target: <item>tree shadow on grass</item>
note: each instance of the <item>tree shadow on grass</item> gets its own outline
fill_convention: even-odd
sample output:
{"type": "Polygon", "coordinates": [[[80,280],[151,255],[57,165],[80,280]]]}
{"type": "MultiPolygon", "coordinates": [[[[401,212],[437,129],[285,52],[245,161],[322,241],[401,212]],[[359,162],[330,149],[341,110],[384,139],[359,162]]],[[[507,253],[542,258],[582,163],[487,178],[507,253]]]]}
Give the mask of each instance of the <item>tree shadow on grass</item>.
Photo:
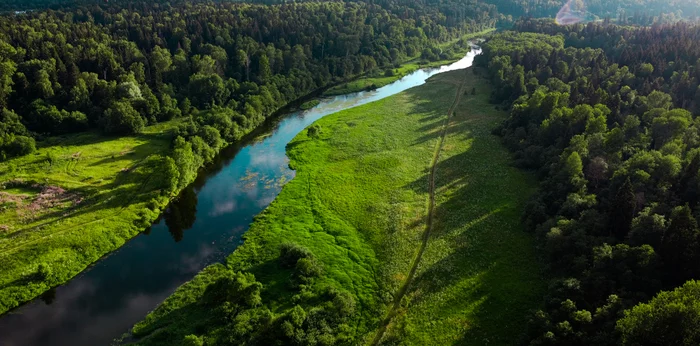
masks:
{"type": "MultiPolygon", "coordinates": [[[[113,182],[101,185],[88,185],[72,188],[68,192],[81,199],[79,204],[75,203],[71,206],[43,213],[32,221],[31,226],[13,232],[8,238],[16,238],[35,230],[67,219],[76,218],[89,213],[97,213],[107,209],[115,209],[115,214],[104,217],[116,216],[118,212],[132,204],[148,202],[157,194],[159,182],[152,176],[156,173],[139,169],[144,161],[151,153],[150,146],[146,143],[133,148],[135,157],[143,158],[128,170],[117,172],[113,182]]],[[[70,228],[80,227],[84,223],[63,226],[70,228]]]]}
{"type": "MultiPolygon", "coordinates": [[[[426,322],[422,333],[437,337],[447,335],[444,328],[455,330],[460,326],[442,327],[458,319],[464,326],[461,338],[453,344],[515,344],[524,329],[529,310],[538,306],[541,300],[541,272],[530,236],[524,233],[519,220],[520,212],[532,188],[526,181],[531,178],[509,166],[510,155],[489,132],[498,120],[485,111],[483,100],[473,99],[465,95],[448,127],[448,135],[440,160],[436,165],[434,222],[428,245],[416,275],[408,289],[407,296],[411,298],[407,313],[414,320],[426,322]],[[435,326],[424,321],[421,312],[429,314],[435,326]]],[[[424,175],[405,186],[419,193],[429,193],[430,171],[425,171],[424,175]]]]}

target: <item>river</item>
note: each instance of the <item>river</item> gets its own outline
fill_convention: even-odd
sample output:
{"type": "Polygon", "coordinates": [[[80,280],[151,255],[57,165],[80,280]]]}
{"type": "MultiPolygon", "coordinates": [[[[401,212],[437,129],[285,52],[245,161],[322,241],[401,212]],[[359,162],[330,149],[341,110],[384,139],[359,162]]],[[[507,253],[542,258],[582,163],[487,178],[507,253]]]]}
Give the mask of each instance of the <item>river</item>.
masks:
{"type": "Polygon", "coordinates": [[[121,248],[103,258],[67,283],[12,311],[0,318],[0,346],[107,345],[126,332],[181,285],[192,278],[207,265],[221,261],[237,247],[253,218],[270,204],[280,191],[284,182],[294,177],[294,171],[289,169],[285,148],[287,143],[306,127],[326,115],[381,99],[422,84],[433,74],[470,67],[480,49],[474,48],[460,61],[438,68],[418,70],[391,84],[373,91],[366,91],[324,99],[314,108],[285,115],[272,125],[258,131],[240,143],[224,150],[215,164],[202,174],[192,186],[186,189],[150,229],[129,241],[121,248]]]}

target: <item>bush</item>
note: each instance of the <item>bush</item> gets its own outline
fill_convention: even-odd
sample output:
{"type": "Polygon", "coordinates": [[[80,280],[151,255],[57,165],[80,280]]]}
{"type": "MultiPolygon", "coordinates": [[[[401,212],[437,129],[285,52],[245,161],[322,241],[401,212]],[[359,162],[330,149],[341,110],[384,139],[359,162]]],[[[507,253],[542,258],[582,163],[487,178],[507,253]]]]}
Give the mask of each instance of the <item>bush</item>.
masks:
{"type": "MultiPolygon", "coordinates": [[[[34,138],[25,136],[16,136],[13,141],[7,144],[5,151],[8,157],[23,156],[33,152],[36,150],[36,143],[34,138]]],[[[2,151],[1,147],[0,151],[2,151]]]]}
{"type": "Polygon", "coordinates": [[[318,125],[314,125],[310,127],[309,127],[307,131],[307,136],[311,138],[318,138],[321,132],[321,127],[318,125]]]}
{"type": "Polygon", "coordinates": [[[53,273],[51,267],[49,266],[45,263],[40,263],[37,269],[36,276],[38,280],[42,281],[46,281],[50,279],[51,278],[53,273]]]}
{"type": "Polygon", "coordinates": [[[301,258],[297,261],[295,266],[296,272],[299,275],[306,278],[317,277],[321,275],[323,270],[321,265],[312,257],[304,257],[306,258],[301,258]]]}
{"type": "Polygon", "coordinates": [[[204,342],[203,338],[197,336],[192,334],[185,336],[182,343],[185,346],[203,346],[204,342]]]}
{"type": "Polygon", "coordinates": [[[290,268],[296,266],[298,261],[303,258],[310,258],[314,255],[306,248],[296,244],[286,243],[280,246],[280,263],[283,267],[290,268]]]}
{"type": "Polygon", "coordinates": [[[112,104],[112,106],[105,111],[99,123],[101,128],[105,133],[114,134],[132,134],[141,132],[145,125],[145,121],[129,102],[123,101],[117,101],[112,104]]]}

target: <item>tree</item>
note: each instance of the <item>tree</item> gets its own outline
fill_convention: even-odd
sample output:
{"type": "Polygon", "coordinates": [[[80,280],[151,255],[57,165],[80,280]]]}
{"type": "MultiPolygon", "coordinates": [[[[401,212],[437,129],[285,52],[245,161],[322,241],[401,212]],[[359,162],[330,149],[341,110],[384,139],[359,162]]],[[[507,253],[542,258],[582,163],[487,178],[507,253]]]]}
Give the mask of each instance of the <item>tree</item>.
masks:
{"type": "Polygon", "coordinates": [[[661,247],[660,252],[665,263],[667,272],[672,282],[681,282],[690,277],[697,272],[700,252],[700,247],[698,243],[698,225],[689,207],[685,205],[673,209],[670,223],[664,235],[661,247]]]}
{"type": "Polygon", "coordinates": [[[201,164],[195,156],[193,152],[191,143],[185,141],[181,136],[175,139],[172,156],[179,171],[178,189],[182,189],[194,181],[198,170],[201,164]]]}
{"type": "Polygon", "coordinates": [[[129,134],[140,133],[143,129],[145,125],[145,121],[129,102],[125,101],[115,101],[104,113],[100,121],[100,126],[105,133],[112,134],[129,134]]]}
{"type": "Polygon", "coordinates": [[[618,189],[610,206],[610,226],[610,233],[620,240],[624,240],[627,236],[630,230],[632,221],[636,210],[636,196],[629,176],[618,189]]]}
{"type": "Polygon", "coordinates": [[[162,83],[164,74],[169,71],[172,64],[172,57],[170,51],[165,48],[156,45],[151,53],[151,61],[152,65],[153,73],[156,79],[156,83],[158,84],[162,83]]]}
{"type": "Polygon", "coordinates": [[[257,78],[261,84],[266,84],[272,76],[269,60],[266,54],[262,53],[264,54],[260,54],[258,61],[258,73],[257,78]]]}
{"type": "Polygon", "coordinates": [[[655,346],[678,345],[700,345],[700,303],[700,281],[689,281],[682,286],[672,291],[661,292],[648,303],[642,303],[624,312],[624,317],[617,322],[617,331],[621,334],[621,345],[644,345],[655,346]]]}
{"type": "Polygon", "coordinates": [[[654,109],[658,108],[667,110],[671,108],[672,104],[672,100],[671,96],[663,92],[662,92],[656,90],[652,92],[647,96],[648,105],[650,109],[654,109]]]}

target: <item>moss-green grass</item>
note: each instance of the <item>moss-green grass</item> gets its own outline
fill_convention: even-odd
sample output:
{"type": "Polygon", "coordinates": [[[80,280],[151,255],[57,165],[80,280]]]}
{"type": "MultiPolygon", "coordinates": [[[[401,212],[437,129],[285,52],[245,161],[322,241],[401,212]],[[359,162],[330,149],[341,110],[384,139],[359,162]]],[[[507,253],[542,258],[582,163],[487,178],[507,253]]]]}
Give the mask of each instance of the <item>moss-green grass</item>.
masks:
{"type": "Polygon", "coordinates": [[[152,176],[158,167],[148,167],[143,164],[148,157],[154,155],[166,155],[170,152],[171,130],[177,125],[174,121],[147,127],[141,135],[118,138],[109,138],[93,132],[46,139],[35,153],[0,163],[0,180],[6,189],[0,188],[0,200],[6,200],[0,206],[0,311],[0,314],[71,278],[104,255],[116,249],[149,225],[170,199],[159,191],[163,182],[152,176]],[[60,187],[65,193],[44,196],[45,202],[38,201],[46,186],[60,187]],[[41,275],[37,273],[40,263],[50,268],[41,275]]]}
{"type": "MultiPolygon", "coordinates": [[[[404,283],[422,243],[428,204],[428,174],[450,106],[460,83],[467,77],[480,93],[475,96],[465,96],[450,128],[438,166],[438,199],[436,224],[414,282],[409,286],[405,308],[390,325],[384,341],[399,338],[411,344],[451,344],[460,342],[483,344],[486,337],[498,344],[513,344],[523,329],[526,310],[537,305],[540,292],[539,271],[529,235],[523,234],[519,224],[519,209],[535,183],[532,178],[510,167],[508,153],[489,132],[506,115],[495,111],[485,102],[490,91],[485,82],[462,70],[434,76],[424,85],[385,99],[328,116],[314,123],[321,128],[320,135],[310,138],[305,130],[288,145],[288,154],[297,173],[271,205],[257,217],[245,237],[245,242],[227,260],[226,265],[238,271],[251,271],[264,286],[263,301],[275,314],[282,314],[294,305],[293,291],[288,288],[289,272],[277,266],[280,244],[291,242],[306,246],[323,264],[324,274],[314,285],[335,287],[352,293],[358,304],[353,324],[357,342],[370,343],[399,289],[404,283]]],[[[208,321],[206,309],[196,303],[204,291],[221,273],[221,265],[213,265],[181,288],[132,330],[144,345],[176,345],[187,334],[205,334],[217,321],[208,321]]]]}

